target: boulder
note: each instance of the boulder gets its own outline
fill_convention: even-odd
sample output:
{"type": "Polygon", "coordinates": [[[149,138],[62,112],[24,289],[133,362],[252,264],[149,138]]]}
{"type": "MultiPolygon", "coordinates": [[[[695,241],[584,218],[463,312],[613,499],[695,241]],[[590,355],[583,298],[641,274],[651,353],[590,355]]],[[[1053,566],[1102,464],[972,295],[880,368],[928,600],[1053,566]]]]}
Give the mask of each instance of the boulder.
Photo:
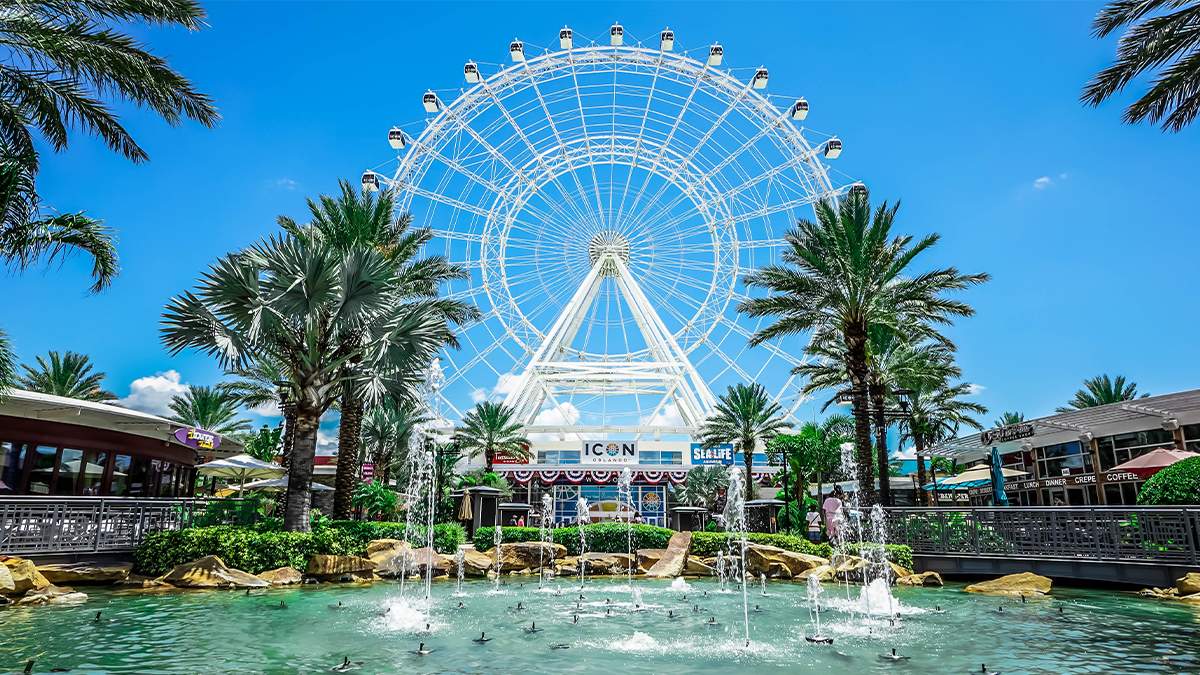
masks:
{"type": "Polygon", "coordinates": [[[900,585],[915,586],[940,587],[944,585],[943,580],[939,573],[932,571],[912,574],[897,577],[896,584],[900,585]]]}
{"type": "Polygon", "coordinates": [[[647,576],[654,578],[673,578],[682,574],[685,570],[692,538],[692,533],[688,531],[672,533],[665,552],[660,558],[647,572],[647,576]]]}
{"type": "Polygon", "coordinates": [[[143,589],[156,588],[172,588],[172,585],[158,579],[135,574],[130,574],[127,578],[116,583],[116,586],[123,588],[143,589]]]}
{"type": "MultiPolygon", "coordinates": [[[[590,552],[580,557],[587,575],[613,575],[626,574],[631,565],[635,565],[634,557],[624,553],[612,553],[590,552]]],[[[574,573],[578,574],[579,559],[577,559],[574,573]]]]}
{"type": "Polygon", "coordinates": [[[323,554],[314,554],[309,558],[305,573],[310,576],[322,581],[353,582],[367,582],[372,581],[376,578],[374,564],[370,559],[354,556],[323,554]]]}
{"type": "Polygon", "coordinates": [[[1179,596],[1186,596],[1200,594],[1200,572],[1190,572],[1176,581],[1176,589],[1179,596]]]}
{"type": "Polygon", "coordinates": [[[494,558],[486,553],[481,552],[474,549],[463,549],[463,562],[464,576],[473,577],[486,577],[490,572],[494,571],[495,566],[495,562],[494,558]]]}
{"type": "Polygon", "coordinates": [[[381,576],[390,577],[400,576],[403,572],[413,573],[415,567],[411,545],[406,541],[391,539],[380,539],[367,542],[366,556],[373,564],[375,569],[381,576]]]}
{"type": "Polygon", "coordinates": [[[888,563],[893,579],[897,579],[914,575],[913,571],[893,562],[889,561],[888,563]]]}
{"type": "Polygon", "coordinates": [[[76,592],[72,588],[50,585],[43,588],[30,591],[17,601],[17,605],[48,605],[79,604],[87,601],[88,596],[81,592],[76,592]]]}
{"type": "Polygon", "coordinates": [[[566,548],[560,544],[537,541],[523,542],[501,543],[500,548],[500,554],[501,572],[517,571],[528,568],[536,570],[566,555],[566,548]]]}
{"type": "Polygon", "coordinates": [[[702,559],[689,556],[686,560],[683,574],[689,576],[714,576],[716,572],[713,568],[705,563],[702,559]]]}
{"type": "Polygon", "coordinates": [[[772,578],[783,578],[788,579],[799,576],[803,576],[809,571],[830,562],[820,557],[791,551],[777,547],[758,544],[750,544],[746,550],[746,562],[747,570],[756,576],[762,574],[772,578]]]}
{"type": "Polygon", "coordinates": [[[1007,575],[991,580],[970,585],[965,588],[965,592],[993,595],[1000,595],[1020,597],[1034,597],[1043,596],[1051,592],[1052,579],[1029,572],[1015,574],[1007,575]]]}
{"type": "Polygon", "coordinates": [[[85,562],[78,563],[50,564],[38,566],[38,571],[54,585],[89,585],[115,584],[128,579],[132,565],[128,563],[108,564],[96,564],[85,562]]]}
{"type": "Polygon", "coordinates": [[[0,597],[9,593],[15,593],[16,583],[7,565],[0,564],[0,597]]]}
{"type": "Polygon", "coordinates": [[[1185,596],[1179,597],[1178,600],[1186,603],[1200,605],[1200,593],[1196,593],[1185,596]]]}
{"type": "Polygon", "coordinates": [[[813,569],[804,574],[804,579],[815,576],[819,582],[835,581],[836,577],[834,568],[830,565],[826,564],[813,569]]]}
{"type": "Polygon", "coordinates": [[[8,575],[11,579],[11,589],[2,592],[14,595],[21,595],[33,590],[41,590],[52,584],[42,575],[32,561],[18,557],[6,556],[0,556],[0,560],[6,568],[8,575]]]}
{"type": "Polygon", "coordinates": [[[572,556],[562,558],[556,562],[556,566],[555,575],[559,577],[565,577],[578,576],[579,572],[579,566],[578,557],[572,556]]]}
{"type": "Polygon", "coordinates": [[[413,563],[413,567],[416,573],[424,575],[428,567],[432,567],[434,576],[439,576],[447,574],[455,565],[453,560],[436,552],[432,548],[424,547],[412,551],[413,563]]]}
{"type": "Polygon", "coordinates": [[[647,549],[637,549],[637,556],[639,568],[644,572],[650,570],[666,553],[667,549],[647,549]]]}
{"type": "Polygon", "coordinates": [[[266,571],[256,575],[273,586],[278,586],[298,584],[302,583],[303,579],[302,573],[298,570],[289,566],[286,566],[266,571]]]}
{"type": "Polygon", "coordinates": [[[158,580],[177,587],[186,588],[256,588],[269,587],[269,583],[258,577],[240,570],[227,567],[221,558],[214,556],[206,556],[197,560],[177,566],[158,580]]]}

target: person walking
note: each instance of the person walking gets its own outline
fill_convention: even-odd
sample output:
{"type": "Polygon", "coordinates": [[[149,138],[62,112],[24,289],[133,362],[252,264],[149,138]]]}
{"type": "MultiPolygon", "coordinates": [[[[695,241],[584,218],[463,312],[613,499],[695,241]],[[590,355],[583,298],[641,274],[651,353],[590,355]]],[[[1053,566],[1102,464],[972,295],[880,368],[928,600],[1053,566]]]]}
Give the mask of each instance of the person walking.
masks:
{"type": "Polygon", "coordinates": [[[841,486],[835,486],[831,494],[824,501],[822,505],[827,536],[831,542],[839,541],[841,534],[841,527],[843,519],[842,512],[844,505],[844,493],[841,486]]]}

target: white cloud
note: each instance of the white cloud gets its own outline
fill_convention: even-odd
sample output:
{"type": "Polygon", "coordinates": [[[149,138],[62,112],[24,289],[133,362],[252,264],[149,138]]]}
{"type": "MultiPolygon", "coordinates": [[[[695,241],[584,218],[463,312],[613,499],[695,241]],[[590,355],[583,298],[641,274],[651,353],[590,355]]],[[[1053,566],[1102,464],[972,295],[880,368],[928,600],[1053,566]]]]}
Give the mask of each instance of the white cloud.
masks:
{"type": "Polygon", "coordinates": [[[277,402],[273,401],[269,401],[258,405],[248,409],[251,413],[264,417],[273,418],[277,418],[281,416],[282,412],[277,402]]]}
{"type": "Polygon", "coordinates": [[[984,385],[976,383],[970,383],[967,388],[967,394],[972,396],[977,395],[983,392],[986,388],[984,385]]]}
{"type": "Polygon", "coordinates": [[[1053,181],[1049,176],[1042,176],[1037,178],[1033,181],[1032,185],[1035,190],[1043,190],[1052,185],[1053,181]]]}
{"type": "Polygon", "coordinates": [[[336,432],[328,432],[318,429],[317,436],[316,454],[324,456],[336,456],[338,448],[338,438],[336,432]]]}
{"type": "Polygon", "coordinates": [[[685,422],[678,410],[676,404],[665,404],[661,410],[652,416],[645,417],[640,420],[641,424],[650,426],[661,427],[676,427],[685,426],[685,422]]]}
{"type": "Polygon", "coordinates": [[[474,388],[470,394],[471,398],[474,403],[479,403],[485,401],[488,397],[487,392],[481,388],[474,388]]]}
{"type": "Polygon", "coordinates": [[[520,376],[510,373],[506,373],[499,376],[496,384],[491,393],[494,396],[498,395],[505,396],[516,389],[520,380],[520,376]]]}
{"type": "Polygon", "coordinates": [[[284,177],[274,180],[272,184],[274,187],[290,191],[295,190],[298,186],[298,182],[290,178],[284,177]]]}
{"type": "Polygon", "coordinates": [[[136,379],[130,385],[130,393],[116,402],[123,407],[153,414],[166,416],[170,414],[169,404],[174,396],[181,395],[187,391],[188,385],[181,382],[181,374],[173,369],[136,379]]]}
{"type": "MultiPolygon", "coordinates": [[[[576,424],[579,420],[581,415],[577,407],[569,402],[542,409],[535,418],[533,425],[569,425],[576,424]]],[[[533,433],[528,435],[529,440],[557,441],[561,437],[556,433],[533,433]]],[[[577,434],[568,434],[566,438],[571,439],[578,438],[577,434]]]]}

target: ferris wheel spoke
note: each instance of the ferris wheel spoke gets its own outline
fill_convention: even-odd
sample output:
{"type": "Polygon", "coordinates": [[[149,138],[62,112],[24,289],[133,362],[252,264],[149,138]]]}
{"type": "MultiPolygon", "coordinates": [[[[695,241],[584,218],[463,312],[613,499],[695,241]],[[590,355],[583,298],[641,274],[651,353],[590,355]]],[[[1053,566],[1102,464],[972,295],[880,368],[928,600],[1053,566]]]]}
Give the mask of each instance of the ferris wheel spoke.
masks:
{"type": "MultiPolygon", "coordinates": [[[[587,118],[579,85],[577,71],[572,60],[572,66],[570,70],[580,116],[580,123],[588,156],[593,154],[587,123],[587,118]]],[[[593,183],[597,221],[600,225],[605,225],[603,204],[599,201],[601,192],[594,163],[588,163],[593,183]]],[[[541,92],[531,74],[530,78],[541,101],[541,92]]],[[[550,116],[551,122],[554,116],[550,116]]]]}
{"type": "MultiPolygon", "coordinates": [[[[657,87],[662,64],[661,56],[656,63],[654,72],[646,99],[646,103],[642,113],[637,138],[637,142],[633,153],[636,160],[640,155],[646,130],[646,125],[649,118],[652,104],[657,87]]],[[[626,201],[632,181],[633,171],[632,166],[627,173],[624,187],[622,191],[621,200],[617,210],[616,223],[622,223],[626,201]]]]}
{"type": "MultiPolygon", "coordinates": [[[[770,352],[777,357],[794,367],[805,364],[806,359],[802,358],[798,358],[787,352],[777,345],[771,342],[763,342],[756,346],[770,352]]],[[[725,316],[721,316],[718,320],[726,325],[730,329],[747,340],[753,336],[753,333],[733,320],[725,316]]]]}

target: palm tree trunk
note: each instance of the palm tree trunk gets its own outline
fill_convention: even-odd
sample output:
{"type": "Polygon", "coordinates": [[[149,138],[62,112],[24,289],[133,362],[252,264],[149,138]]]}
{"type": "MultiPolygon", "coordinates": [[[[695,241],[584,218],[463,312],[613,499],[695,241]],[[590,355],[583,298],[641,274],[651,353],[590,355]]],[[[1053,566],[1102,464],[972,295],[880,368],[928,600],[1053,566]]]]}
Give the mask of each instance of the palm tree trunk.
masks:
{"type": "Polygon", "coordinates": [[[485,450],[485,473],[491,473],[493,469],[495,453],[490,447],[485,450]]]}
{"type": "Polygon", "coordinates": [[[339,427],[339,446],[333,508],[333,518],[339,520],[350,519],[352,512],[351,498],[358,482],[360,437],[363,412],[363,402],[356,389],[348,386],[342,396],[341,415],[339,427]]]}
{"type": "Polygon", "coordinates": [[[753,468],[753,455],[756,443],[750,442],[748,449],[743,441],[743,453],[745,469],[744,481],[745,501],[748,502],[754,499],[754,488],[752,468],[753,468]]]}
{"type": "MultiPolygon", "coordinates": [[[[290,467],[292,451],[295,442],[296,432],[296,422],[295,403],[286,398],[280,403],[283,416],[283,429],[280,465],[287,471],[290,467]]],[[[282,491],[276,496],[276,513],[282,513],[286,510],[288,491],[282,491]]]]}
{"type": "Polygon", "coordinates": [[[892,506],[890,488],[887,443],[887,422],[884,409],[885,401],[883,387],[876,383],[869,387],[875,436],[876,461],[878,465],[879,489],[880,503],[885,506],[892,506]]]}
{"type": "Polygon", "coordinates": [[[866,349],[866,332],[864,327],[854,327],[846,332],[847,366],[851,381],[852,410],[855,426],[855,456],[857,465],[858,493],[860,507],[869,507],[876,503],[872,454],[871,429],[868,400],[868,367],[866,349]]]}
{"type": "Polygon", "coordinates": [[[923,488],[927,481],[927,479],[923,456],[925,449],[925,445],[923,435],[919,433],[914,435],[914,441],[916,448],[915,454],[917,463],[918,489],[917,505],[929,505],[928,496],[923,488]]]}
{"type": "Polygon", "coordinates": [[[306,532],[310,530],[310,485],[312,477],[320,415],[319,411],[307,409],[297,409],[295,416],[295,436],[288,469],[289,481],[284,519],[284,530],[289,531],[306,532]]]}
{"type": "Polygon", "coordinates": [[[782,452],[781,455],[783,459],[783,471],[782,476],[783,498],[784,504],[781,521],[778,525],[782,528],[787,526],[791,522],[790,513],[790,505],[788,493],[788,464],[786,452],[782,452]]]}

